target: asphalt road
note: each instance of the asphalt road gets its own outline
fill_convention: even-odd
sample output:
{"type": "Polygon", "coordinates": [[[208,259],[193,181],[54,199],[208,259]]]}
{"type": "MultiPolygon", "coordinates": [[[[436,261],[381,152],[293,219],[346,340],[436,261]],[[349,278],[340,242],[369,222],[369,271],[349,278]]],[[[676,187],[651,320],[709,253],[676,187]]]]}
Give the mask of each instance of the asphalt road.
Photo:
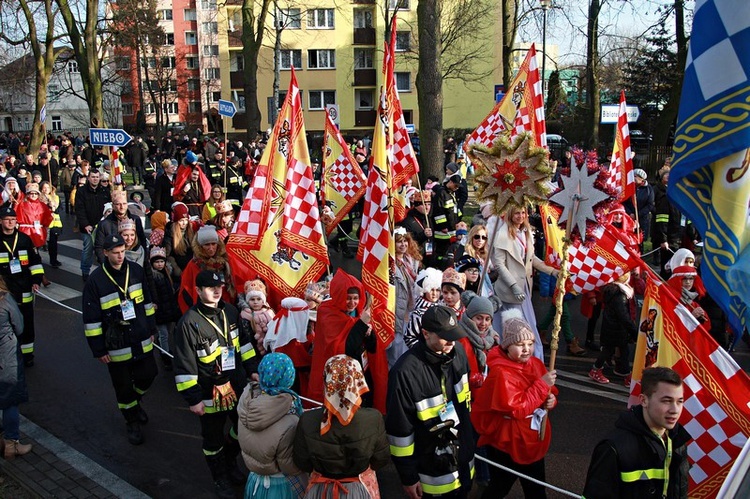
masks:
{"type": "MultiPolygon", "coordinates": [[[[39,297],[36,302],[36,365],[26,371],[31,401],[20,408],[25,416],[83,454],[152,497],[159,498],[213,498],[211,479],[200,449],[199,423],[174,388],[173,374],[162,369],[144,400],[144,406],[151,419],[145,430],[146,443],[135,448],[126,442],[124,421],[118,410],[106,367],[92,358],[83,333],[81,315],[39,297]]],[[[591,451],[599,439],[611,428],[618,414],[626,408],[626,389],[618,383],[602,386],[590,381],[586,376],[594,357],[593,352],[582,358],[570,357],[562,349],[557,362],[559,373],[559,405],[551,414],[553,432],[551,450],[546,459],[547,479],[551,484],[576,493],[582,490],[591,451]]],[[[80,254],[78,235],[71,233],[72,219],[63,215],[65,231],[60,249],[62,269],[46,268],[47,276],[53,284],[41,292],[64,298],[63,303],[77,310],[81,307],[80,292],[83,286],[78,265],[80,254]]],[[[403,496],[393,466],[379,472],[382,498],[398,498],[403,496]]],[[[577,313],[579,305],[575,302],[570,305],[573,311],[573,328],[582,340],[585,335],[585,322],[577,313]]],[[[750,369],[750,352],[743,343],[734,356],[745,370],[750,369]]],[[[340,254],[333,254],[333,268],[343,265],[346,269],[358,274],[354,260],[342,260],[340,254]]],[[[545,313],[549,304],[536,298],[537,316],[545,313]]],[[[523,497],[518,483],[509,497],[523,497]]],[[[552,491],[548,497],[565,497],[552,491]]],[[[42,253],[44,264],[48,263],[48,254],[42,253]]]]}

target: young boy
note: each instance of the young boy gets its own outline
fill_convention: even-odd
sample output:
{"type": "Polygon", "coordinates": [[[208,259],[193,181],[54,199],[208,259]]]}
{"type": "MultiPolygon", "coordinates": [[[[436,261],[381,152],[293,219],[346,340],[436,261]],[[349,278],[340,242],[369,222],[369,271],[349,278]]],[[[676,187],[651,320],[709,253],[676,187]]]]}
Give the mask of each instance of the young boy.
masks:
{"type": "MultiPolygon", "coordinates": [[[[175,323],[181,316],[176,296],[176,288],[171,276],[171,270],[166,261],[166,252],[164,248],[153,246],[150,252],[150,260],[152,271],[148,277],[151,292],[156,309],[155,317],[158,334],[158,343],[161,348],[171,353],[169,337],[173,332],[175,323]]],[[[162,352],[161,357],[167,372],[172,370],[171,358],[162,352]]]]}
{"type": "Polygon", "coordinates": [[[644,369],[641,382],[640,404],[620,416],[612,433],[595,448],[591,461],[583,494],[587,499],[612,498],[637,498],[660,497],[668,499],[681,499],[687,497],[689,463],[687,457],[687,444],[691,437],[678,421],[683,408],[683,386],[681,377],[671,369],[662,367],[644,369]]]}

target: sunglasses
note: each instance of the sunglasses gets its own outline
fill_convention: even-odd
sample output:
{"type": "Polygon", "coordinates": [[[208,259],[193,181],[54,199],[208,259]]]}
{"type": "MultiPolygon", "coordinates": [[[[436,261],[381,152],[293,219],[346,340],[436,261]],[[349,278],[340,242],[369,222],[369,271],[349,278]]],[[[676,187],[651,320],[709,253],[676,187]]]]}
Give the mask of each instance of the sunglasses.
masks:
{"type": "Polygon", "coordinates": [[[475,234],[473,237],[474,240],[486,240],[488,239],[486,235],[475,234]]]}

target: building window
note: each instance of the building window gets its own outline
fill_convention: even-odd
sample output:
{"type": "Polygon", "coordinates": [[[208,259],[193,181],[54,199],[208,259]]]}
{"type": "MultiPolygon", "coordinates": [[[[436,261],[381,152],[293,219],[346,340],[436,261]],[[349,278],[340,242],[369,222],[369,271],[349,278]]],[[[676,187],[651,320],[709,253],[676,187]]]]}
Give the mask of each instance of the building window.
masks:
{"type": "Polygon", "coordinates": [[[355,29],[368,28],[373,28],[373,11],[369,9],[355,9],[354,12],[353,24],[355,29]]]}
{"type": "Polygon", "coordinates": [[[117,70],[128,71],[131,69],[131,61],[129,56],[120,56],[116,57],[116,68],[117,70]]]}
{"type": "Polygon", "coordinates": [[[230,72],[242,71],[244,68],[244,58],[241,52],[232,52],[230,59],[230,72]]]}
{"type": "Polygon", "coordinates": [[[167,81],[167,86],[166,90],[170,92],[176,92],[177,90],[177,80],[175,79],[171,79],[167,81]]]}
{"type": "Polygon", "coordinates": [[[199,60],[197,56],[188,56],[185,58],[186,62],[186,68],[189,69],[199,69],[199,60]]]}
{"type": "Polygon", "coordinates": [[[325,109],[326,105],[332,104],[336,103],[335,95],[335,91],[319,90],[313,90],[309,92],[309,110],[320,110],[325,109]]]}
{"type": "Polygon", "coordinates": [[[161,67],[166,69],[167,68],[175,68],[176,66],[176,61],[175,57],[162,57],[161,60],[161,67]]]}
{"type": "Polygon", "coordinates": [[[131,81],[129,80],[122,80],[121,87],[121,94],[126,95],[127,95],[131,94],[133,90],[131,81]]]}
{"type": "Polygon", "coordinates": [[[185,34],[185,44],[188,45],[197,45],[197,36],[195,32],[186,31],[185,34]]]}
{"type": "Polygon", "coordinates": [[[134,113],[134,108],[132,103],[123,103],[122,106],[122,112],[123,116],[132,116],[134,113]]]}
{"type": "Polygon", "coordinates": [[[374,90],[370,89],[356,89],[355,92],[355,110],[370,110],[374,109],[374,90]]]}
{"type": "Polygon", "coordinates": [[[399,92],[410,92],[411,90],[410,81],[411,77],[411,73],[407,72],[395,72],[396,87],[399,92]]]}
{"type": "Polygon", "coordinates": [[[200,113],[202,112],[201,107],[201,102],[199,101],[189,101],[188,106],[188,113],[194,114],[195,113],[200,113]]]}
{"type": "Polygon", "coordinates": [[[209,56],[218,56],[219,54],[219,46],[217,45],[204,45],[203,48],[203,55],[208,57],[209,56]]]}
{"type": "Polygon", "coordinates": [[[220,79],[220,68],[205,68],[204,72],[205,78],[205,79],[209,80],[214,79],[220,79]]]}
{"type": "Polygon", "coordinates": [[[77,61],[72,60],[67,63],[68,74],[69,73],[79,73],[79,69],[77,61]]]}
{"type": "MultiPolygon", "coordinates": [[[[162,112],[166,114],[178,114],[178,102],[169,102],[162,105],[162,112]]],[[[156,107],[153,103],[149,103],[146,107],[147,111],[147,114],[156,114],[156,107]]]]}
{"type": "Polygon", "coordinates": [[[156,67],[156,58],[154,57],[147,57],[143,59],[142,65],[147,68],[150,69],[155,69],[156,67]]]}
{"type": "Polygon", "coordinates": [[[159,20],[169,21],[173,20],[173,11],[170,9],[164,9],[159,11],[158,16],[159,20]]]}
{"type": "Polygon", "coordinates": [[[187,21],[196,21],[197,19],[197,14],[195,9],[184,9],[184,20],[187,21]]]}
{"type": "Polygon", "coordinates": [[[374,65],[374,49],[354,49],[354,59],[355,69],[373,69],[374,65]]]}
{"type": "Polygon", "coordinates": [[[409,10],[410,8],[410,1],[408,0],[389,0],[389,10],[393,11],[394,10],[409,10]]]}
{"type": "Polygon", "coordinates": [[[47,90],[47,101],[51,103],[58,102],[60,97],[60,89],[59,85],[53,84],[49,84],[47,90]]]}
{"type": "Polygon", "coordinates": [[[174,40],[174,33],[165,33],[165,45],[168,46],[172,46],[175,44],[174,40]]]}
{"type": "Polygon", "coordinates": [[[202,10],[216,10],[217,8],[217,4],[216,0],[201,0],[201,6],[202,10]]]}
{"type": "Polygon", "coordinates": [[[308,50],[308,68],[317,69],[335,69],[335,51],[331,49],[308,50]]]}
{"type": "Polygon", "coordinates": [[[54,115],[50,118],[52,118],[52,130],[55,131],[60,131],[63,129],[62,124],[62,120],[61,116],[54,116],[54,115]]]}
{"type": "Polygon", "coordinates": [[[218,23],[216,22],[206,22],[202,23],[202,32],[205,34],[217,34],[218,32],[218,23]]]}
{"type": "Polygon", "coordinates": [[[219,91],[213,91],[215,92],[211,92],[211,102],[218,102],[221,98],[221,92],[219,91]]]}
{"type": "Polygon", "coordinates": [[[301,54],[301,50],[297,49],[298,50],[281,50],[281,69],[291,69],[292,65],[296,69],[302,69],[301,54]]]}
{"type": "Polygon", "coordinates": [[[187,90],[190,91],[199,91],[200,89],[200,80],[196,78],[191,78],[187,80],[187,90]]]}
{"type": "Polygon", "coordinates": [[[299,8],[291,8],[289,9],[279,9],[277,13],[277,27],[281,29],[301,29],[301,12],[299,8]]]}
{"type": "Polygon", "coordinates": [[[334,29],[334,9],[313,9],[308,11],[307,27],[311,29],[334,29]]]}
{"type": "Polygon", "coordinates": [[[229,14],[228,23],[228,31],[233,32],[237,30],[242,28],[242,14],[240,10],[235,10],[229,14]]]}
{"type": "Polygon", "coordinates": [[[396,51],[399,52],[409,51],[410,47],[411,33],[408,31],[398,31],[396,35],[396,51]]]}

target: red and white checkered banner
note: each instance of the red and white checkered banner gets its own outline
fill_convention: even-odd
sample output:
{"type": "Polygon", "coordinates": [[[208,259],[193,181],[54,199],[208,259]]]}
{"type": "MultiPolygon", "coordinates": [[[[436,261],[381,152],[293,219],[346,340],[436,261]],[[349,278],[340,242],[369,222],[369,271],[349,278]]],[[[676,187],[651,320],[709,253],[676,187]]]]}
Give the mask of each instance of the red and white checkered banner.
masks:
{"type": "Polygon", "coordinates": [[[614,145],[609,170],[609,174],[605,185],[617,193],[616,197],[619,202],[632,197],[635,193],[636,188],[635,184],[633,166],[633,157],[631,146],[627,116],[627,106],[624,91],[621,91],[618,120],[614,145]]]}
{"type": "Polygon", "coordinates": [[[333,213],[333,221],[326,225],[326,233],[329,235],[365,193],[366,177],[357,163],[338,129],[333,122],[328,114],[326,119],[324,143],[323,172],[323,194],[326,202],[330,207],[333,213]]]}
{"type": "Polygon", "coordinates": [[[684,403],[680,422],[692,438],[687,448],[691,466],[689,474],[689,498],[712,498],[716,496],[732,465],[750,436],[750,378],[724,349],[719,346],[706,330],[679,301],[667,286],[655,278],[649,279],[642,310],[632,376],[630,404],[639,403],[640,382],[644,368],[656,366],[673,368],[683,379],[684,403]]]}

